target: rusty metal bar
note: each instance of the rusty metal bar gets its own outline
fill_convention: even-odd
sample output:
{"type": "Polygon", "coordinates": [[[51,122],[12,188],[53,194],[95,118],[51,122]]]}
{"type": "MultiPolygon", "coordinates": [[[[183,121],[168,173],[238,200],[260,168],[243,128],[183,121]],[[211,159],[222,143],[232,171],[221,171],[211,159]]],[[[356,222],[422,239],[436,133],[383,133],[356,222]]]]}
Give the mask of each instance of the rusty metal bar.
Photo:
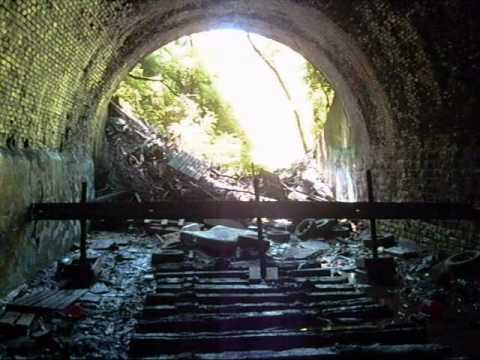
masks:
{"type": "MultiPolygon", "coordinates": [[[[258,244],[258,248],[260,259],[259,258],[260,264],[261,276],[264,280],[266,277],[266,256],[265,251],[263,248],[263,222],[261,216],[257,216],[257,224],[258,244]]],[[[255,172],[255,168],[253,164],[252,165],[253,184],[255,196],[255,200],[257,204],[260,204],[260,180],[259,176],[255,172]]]]}
{"type": "MultiPolygon", "coordinates": [[[[376,230],[376,221],[374,217],[372,217],[368,220],[370,220],[370,229],[372,244],[372,251],[373,259],[377,259],[378,257],[377,233],[376,230]]],[[[372,204],[376,201],[374,201],[373,186],[371,170],[367,170],[366,174],[367,178],[367,185],[368,199],[370,204],[372,204]]]]}
{"type": "MultiPolygon", "coordinates": [[[[80,220],[80,264],[84,266],[87,264],[87,251],[86,247],[87,233],[87,219],[85,218],[79,218],[80,220]]],[[[86,182],[82,182],[81,187],[81,197],[80,204],[84,206],[87,202],[87,184],[86,182]]]]}
{"type": "Polygon", "coordinates": [[[31,210],[31,219],[36,220],[73,220],[90,219],[94,220],[107,219],[143,219],[184,218],[188,219],[219,218],[252,218],[256,217],[301,219],[308,218],[393,219],[401,219],[476,220],[480,219],[480,210],[475,208],[471,205],[448,203],[377,203],[359,202],[354,203],[338,202],[315,202],[281,201],[248,202],[234,201],[194,201],[182,202],[109,203],[36,203],[31,210]]]}

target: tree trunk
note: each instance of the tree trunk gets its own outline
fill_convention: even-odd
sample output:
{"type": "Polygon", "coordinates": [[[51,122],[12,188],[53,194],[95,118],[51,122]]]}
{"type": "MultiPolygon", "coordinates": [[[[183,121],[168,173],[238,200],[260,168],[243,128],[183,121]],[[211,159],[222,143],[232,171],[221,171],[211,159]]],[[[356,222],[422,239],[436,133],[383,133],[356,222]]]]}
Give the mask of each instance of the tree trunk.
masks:
{"type": "Polygon", "coordinates": [[[296,121],[297,128],[299,133],[304,151],[306,153],[308,152],[308,148],[300,116],[295,106],[291,95],[284,81],[279,72],[275,67],[271,61],[267,58],[255,44],[252,39],[249,33],[247,33],[247,38],[254,51],[271,70],[277,79],[287,99],[291,105],[293,114],[296,121]]]}

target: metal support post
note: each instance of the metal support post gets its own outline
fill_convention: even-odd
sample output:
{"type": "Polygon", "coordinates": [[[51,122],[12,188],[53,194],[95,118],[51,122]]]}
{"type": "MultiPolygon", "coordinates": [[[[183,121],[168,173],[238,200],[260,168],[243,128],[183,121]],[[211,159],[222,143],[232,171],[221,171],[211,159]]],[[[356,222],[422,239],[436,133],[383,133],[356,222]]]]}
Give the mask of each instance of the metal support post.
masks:
{"type": "MultiPolygon", "coordinates": [[[[376,222],[375,218],[370,218],[370,229],[373,249],[373,259],[377,259],[378,257],[377,241],[376,222]]],[[[367,183],[368,199],[369,203],[373,204],[375,200],[374,199],[373,187],[371,170],[367,170],[366,174],[367,176],[367,183]]]]}
{"type": "MultiPolygon", "coordinates": [[[[87,240],[87,220],[85,219],[81,219],[80,222],[80,264],[85,266],[87,263],[86,238],[87,240]]],[[[81,187],[81,196],[80,203],[85,204],[87,201],[87,184],[86,182],[82,182],[81,187]]]]}

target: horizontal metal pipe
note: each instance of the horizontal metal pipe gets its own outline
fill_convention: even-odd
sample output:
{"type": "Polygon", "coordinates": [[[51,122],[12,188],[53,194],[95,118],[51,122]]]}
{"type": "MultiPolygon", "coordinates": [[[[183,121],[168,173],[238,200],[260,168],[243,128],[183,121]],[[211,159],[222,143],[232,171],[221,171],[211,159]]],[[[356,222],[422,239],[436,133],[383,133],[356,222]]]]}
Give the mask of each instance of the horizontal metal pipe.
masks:
{"type": "Polygon", "coordinates": [[[252,218],[258,216],[268,218],[290,218],[294,219],[313,218],[347,218],[366,219],[370,218],[383,219],[429,219],[476,220],[480,218],[480,211],[470,205],[447,203],[378,203],[358,202],[354,203],[338,202],[311,202],[289,201],[244,202],[238,201],[189,201],[187,202],[162,202],[128,203],[124,202],[112,203],[36,203],[31,210],[31,219],[36,220],[126,219],[205,218],[252,218]]]}

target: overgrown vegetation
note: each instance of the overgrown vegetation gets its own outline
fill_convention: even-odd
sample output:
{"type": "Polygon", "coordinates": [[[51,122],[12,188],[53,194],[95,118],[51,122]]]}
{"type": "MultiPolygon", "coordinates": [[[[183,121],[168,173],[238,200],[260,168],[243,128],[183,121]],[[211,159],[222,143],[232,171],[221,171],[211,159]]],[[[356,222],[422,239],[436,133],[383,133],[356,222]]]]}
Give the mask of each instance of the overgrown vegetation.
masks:
{"type": "Polygon", "coordinates": [[[306,73],[304,78],[309,88],[309,97],[312,104],[314,120],[314,135],[318,136],[321,132],[327,119],[327,115],[333,103],[335,92],[332,86],[323,73],[317,69],[311,64],[307,62],[306,65],[306,73]]]}
{"type": "MultiPolygon", "coordinates": [[[[230,105],[225,101],[215,85],[214,75],[208,72],[197,50],[192,37],[184,37],[150,54],[130,72],[129,76],[122,82],[116,94],[122,106],[129,108],[139,117],[175,141],[180,148],[217,166],[232,168],[239,171],[249,171],[251,162],[251,145],[247,135],[240,126],[230,105]]],[[[319,134],[326,120],[326,115],[333,100],[334,93],[333,89],[321,72],[305,61],[304,80],[309,89],[309,96],[313,106],[313,113],[315,126],[314,133],[319,134]]],[[[298,129],[302,135],[302,120],[299,113],[295,112],[298,129]]],[[[270,64],[274,63],[276,51],[269,48],[270,64]]],[[[281,84],[285,90],[289,86],[282,81],[281,84]]],[[[307,151],[305,140],[302,136],[304,149],[307,151]]],[[[277,71],[277,78],[282,79],[277,71]]],[[[305,131],[313,131],[306,127],[305,131]]],[[[291,103],[291,98],[287,96],[291,103]]]]}

